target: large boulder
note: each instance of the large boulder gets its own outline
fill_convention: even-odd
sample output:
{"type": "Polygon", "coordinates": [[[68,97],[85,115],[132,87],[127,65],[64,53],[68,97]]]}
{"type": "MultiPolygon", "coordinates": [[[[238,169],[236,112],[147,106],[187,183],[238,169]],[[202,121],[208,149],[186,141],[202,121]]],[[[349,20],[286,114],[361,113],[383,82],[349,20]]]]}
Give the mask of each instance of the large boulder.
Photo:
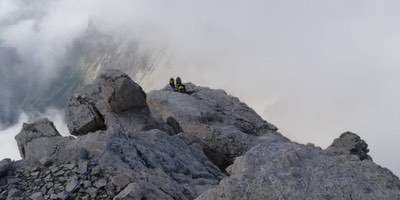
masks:
{"type": "Polygon", "coordinates": [[[167,87],[162,90],[153,91],[148,94],[148,103],[151,111],[160,115],[163,120],[181,133],[182,138],[189,144],[195,143],[199,143],[209,158],[223,170],[234,161],[234,158],[241,155],[257,143],[269,141],[287,141],[287,139],[277,132],[277,128],[273,125],[264,120],[253,110],[237,98],[229,95],[224,90],[215,90],[208,88],[196,86],[192,84],[186,84],[189,94],[184,94],[175,92],[167,87]]]}
{"type": "Polygon", "coordinates": [[[137,108],[142,108],[147,107],[146,100],[146,95],[142,88],[131,79],[128,75],[121,72],[117,70],[108,70],[98,76],[97,82],[104,85],[106,89],[110,90],[105,98],[108,102],[112,111],[117,112],[121,112],[137,108]]]}
{"type": "Polygon", "coordinates": [[[53,123],[47,119],[41,119],[43,120],[39,120],[32,124],[24,123],[21,132],[16,135],[15,138],[16,139],[19,151],[22,158],[26,158],[27,154],[31,153],[34,149],[28,148],[28,144],[36,139],[41,139],[39,138],[45,139],[57,137],[62,137],[56,129],[53,123]]]}
{"type": "Polygon", "coordinates": [[[106,128],[103,117],[102,116],[93,103],[81,96],[77,96],[76,98],[71,98],[68,104],[68,108],[66,111],[68,126],[72,135],[82,135],[99,130],[105,130],[106,128]]]}
{"type": "Polygon", "coordinates": [[[140,131],[150,126],[154,128],[157,124],[151,116],[146,101],[146,95],[140,86],[133,81],[129,76],[117,70],[105,70],[95,79],[93,83],[79,88],[69,100],[66,111],[66,121],[71,134],[76,135],[83,135],[101,130],[114,129],[118,132],[121,128],[134,129],[140,131]]]}
{"type": "Polygon", "coordinates": [[[372,160],[372,159],[368,154],[369,150],[368,148],[368,144],[357,135],[354,133],[348,132],[344,132],[339,138],[335,139],[333,143],[327,148],[327,151],[336,154],[349,154],[357,156],[361,160],[372,160]]]}
{"type": "Polygon", "coordinates": [[[304,145],[287,142],[276,142],[278,143],[260,144],[254,147],[242,156],[236,159],[233,165],[229,167],[230,176],[222,180],[219,186],[202,194],[197,200],[256,200],[260,199],[269,200],[281,199],[294,200],[302,199],[313,200],[327,199],[334,200],[341,200],[345,199],[360,200],[393,199],[400,199],[400,180],[393,174],[389,170],[382,168],[369,160],[362,161],[357,157],[348,154],[344,155],[336,155],[326,152],[319,148],[312,145],[304,145]]]}

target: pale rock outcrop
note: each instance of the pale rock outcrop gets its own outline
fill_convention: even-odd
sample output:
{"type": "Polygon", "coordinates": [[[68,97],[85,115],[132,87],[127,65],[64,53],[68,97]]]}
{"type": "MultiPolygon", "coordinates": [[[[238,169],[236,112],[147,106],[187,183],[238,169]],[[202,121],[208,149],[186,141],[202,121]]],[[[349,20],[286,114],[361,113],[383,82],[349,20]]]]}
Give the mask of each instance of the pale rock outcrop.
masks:
{"type": "Polygon", "coordinates": [[[22,131],[15,136],[20,153],[22,158],[28,161],[45,163],[50,160],[52,155],[60,149],[60,147],[65,145],[68,141],[73,139],[68,137],[62,137],[56,129],[53,123],[47,119],[43,119],[31,124],[24,124],[22,131]]]}
{"type": "Polygon", "coordinates": [[[323,199],[338,200],[355,200],[400,199],[400,180],[388,170],[381,167],[369,160],[361,160],[357,157],[349,154],[337,155],[332,154],[312,145],[303,145],[285,142],[278,142],[269,144],[260,144],[254,147],[242,156],[237,158],[234,163],[229,169],[231,176],[223,179],[217,187],[202,194],[197,200],[257,200],[261,199],[270,200],[279,199],[296,200],[300,199],[315,200],[323,199]]]}
{"type": "Polygon", "coordinates": [[[271,141],[289,141],[277,132],[277,128],[273,125],[264,120],[253,110],[237,98],[229,95],[224,90],[214,90],[209,88],[201,87],[188,83],[186,86],[189,94],[176,93],[168,87],[162,90],[153,91],[148,94],[148,103],[151,110],[161,116],[163,120],[183,133],[179,135],[188,143],[197,143],[201,145],[204,151],[211,160],[223,170],[232,163],[234,158],[241,155],[257,143],[271,141]]]}

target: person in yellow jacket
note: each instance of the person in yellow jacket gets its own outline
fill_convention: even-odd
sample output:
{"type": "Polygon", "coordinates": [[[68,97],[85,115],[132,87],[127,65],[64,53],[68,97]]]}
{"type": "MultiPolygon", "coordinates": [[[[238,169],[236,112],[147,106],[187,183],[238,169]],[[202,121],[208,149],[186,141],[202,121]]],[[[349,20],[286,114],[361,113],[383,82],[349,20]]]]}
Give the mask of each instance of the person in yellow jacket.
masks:
{"type": "Polygon", "coordinates": [[[178,84],[177,91],[181,93],[186,93],[186,89],[185,85],[181,84],[179,86],[178,84]]]}
{"type": "Polygon", "coordinates": [[[170,78],[169,84],[171,88],[174,88],[172,89],[176,90],[176,86],[174,78],[170,78]]]}
{"type": "Polygon", "coordinates": [[[176,80],[176,91],[182,93],[186,93],[186,88],[184,84],[183,85],[182,81],[180,77],[177,77],[176,80]]]}

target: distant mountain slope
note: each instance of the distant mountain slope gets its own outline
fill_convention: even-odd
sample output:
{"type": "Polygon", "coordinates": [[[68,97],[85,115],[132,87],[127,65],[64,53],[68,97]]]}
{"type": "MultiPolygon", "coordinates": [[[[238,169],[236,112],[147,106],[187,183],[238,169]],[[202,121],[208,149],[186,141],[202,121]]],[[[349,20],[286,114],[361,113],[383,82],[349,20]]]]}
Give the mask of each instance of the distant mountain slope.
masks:
{"type": "Polygon", "coordinates": [[[47,74],[39,73],[33,64],[31,67],[29,63],[24,63],[20,58],[19,52],[15,48],[3,46],[0,41],[0,122],[4,127],[14,124],[22,111],[32,116],[45,111],[48,107],[61,108],[65,107],[66,99],[79,84],[93,80],[99,71],[112,68],[122,70],[139,81],[144,78],[148,72],[151,72],[163,55],[162,49],[151,49],[144,47],[140,41],[136,41],[127,37],[116,36],[103,33],[96,28],[93,24],[89,24],[87,30],[77,39],[73,43],[61,60],[53,67],[56,71],[54,76],[48,78],[47,74]]]}

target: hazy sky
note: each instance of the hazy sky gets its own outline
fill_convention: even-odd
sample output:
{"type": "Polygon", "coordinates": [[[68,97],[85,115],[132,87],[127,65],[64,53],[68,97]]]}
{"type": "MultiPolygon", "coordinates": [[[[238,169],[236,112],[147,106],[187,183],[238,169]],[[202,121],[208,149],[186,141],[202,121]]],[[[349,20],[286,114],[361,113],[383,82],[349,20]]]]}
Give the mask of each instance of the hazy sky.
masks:
{"type": "MultiPolygon", "coordinates": [[[[224,88],[230,93],[239,97],[253,107],[267,120],[277,125],[283,134],[292,139],[304,143],[311,142],[325,147],[343,132],[349,130],[357,133],[366,140],[370,147],[373,158],[380,164],[400,174],[400,158],[396,154],[400,149],[400,131],[398,127],[400,116],[400,94],[399,90],[400,60],[400,28],[397,24],[400,20],[400,1],[394,0],[379,1],[373,0],[338,0],[334,1],[322,0],[282,0],[278,1],[260,0],[247,1],[243,0],[130,0],[108,1],[104,0],[58,1],[41,0],[30,4],[29,9],[38,12],[36,18],[21,19],[16,23],[10,23],[16,12],[23,10],[28,1],[16,0],[0,0],[0,39],[7,45],[18,48],[19,52],[32,59],[31,54],[36,55],[34,60],[41,64],[43,70],[51,74],[55,72],[57,60],[74,39],[83,31],[89,20],[93,20],[105,30],[111,33],[124,31],[153,45],[164,46],[168,48],[168,57],[144,83],[145,89],[161,88],[167,81],[170,76],[180,75],[187,81],[216,88],[224,88]]],[[[9,133],[17,131],[14,127],[1,135],[3,141],[10,141],[9,133]]],[[[6,155],[11,146],[1,145],[0,156],[6,155]]]]}

